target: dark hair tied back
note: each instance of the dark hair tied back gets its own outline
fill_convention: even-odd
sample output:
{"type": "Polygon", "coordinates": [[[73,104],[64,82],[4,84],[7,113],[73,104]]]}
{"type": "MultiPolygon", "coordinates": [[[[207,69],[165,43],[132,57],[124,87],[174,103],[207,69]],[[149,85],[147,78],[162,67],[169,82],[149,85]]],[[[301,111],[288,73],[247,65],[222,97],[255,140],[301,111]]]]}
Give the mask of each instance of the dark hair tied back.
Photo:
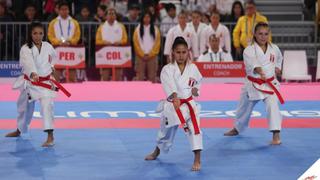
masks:
{"type": "Polygon", "coordinates": [[[182,36],[177,36],[179,37],[176,37],[174,41],[172,46],[172,50],[173,50],[179,45],[185,45],[188,49],[188,45],[186,41],[182,36]]]}
{"type": "Polygon", "coordinates": [[[30,48],[34,47],[33,46],[32,34],[32,30],[37,27],[44,29],[44,28],[41,22],[37,21],[33,21],[29,26],[28,33],[27,42],[27,46],[30,48]]]}

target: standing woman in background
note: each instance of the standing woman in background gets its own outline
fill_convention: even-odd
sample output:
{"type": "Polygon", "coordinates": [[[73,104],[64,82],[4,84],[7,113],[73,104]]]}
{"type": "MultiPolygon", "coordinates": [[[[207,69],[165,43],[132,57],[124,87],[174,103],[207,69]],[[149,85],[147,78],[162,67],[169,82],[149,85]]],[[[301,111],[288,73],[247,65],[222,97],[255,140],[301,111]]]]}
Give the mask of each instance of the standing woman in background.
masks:
{"type": "Polygon", "coordinates": [[[17,127],[16,131],[7,134],[6,137],[18,137],[22,133],[28,132],[27,131],[33,115],[35,103],[36,99],[40,101],[41,111],[43,119],[44,131],[48,134],[47,139],[42,146],[47,147],[54,145],[54,135],[53,137],[54,123],[53,99],[56,95],[57,87],[53,84],[56,84],[56,81],[52,80],[54,71],[51,59],[57,54],[51,44],[42,40],[44,36],[44,26],[39,22],[32,22],[29,30],[27,43],[23,45],[20,51],[20,63],[22,67],[22,71],[23,75],[19,77],[15,83],[13,88],[21,91],[17,104],[18,115],[17,120],[17,127]]]}
{"type": "Polygon", "coordinates": [[[157,57],[159,53],[160,48],[160,44],[161,38],[159,29],[154,25],[152,14],[150,12],[146,12],[141,18],[139,26],[135,29],[133,37],[134,50],[135,50],[137,58],[136,59],[136,64],[135,68],[138,80],[142,82],[145,78],[145,71],[147,71],[147,79],[152,82],[156,82],[156,78],[158,66],[158,59],[157,57]]]}

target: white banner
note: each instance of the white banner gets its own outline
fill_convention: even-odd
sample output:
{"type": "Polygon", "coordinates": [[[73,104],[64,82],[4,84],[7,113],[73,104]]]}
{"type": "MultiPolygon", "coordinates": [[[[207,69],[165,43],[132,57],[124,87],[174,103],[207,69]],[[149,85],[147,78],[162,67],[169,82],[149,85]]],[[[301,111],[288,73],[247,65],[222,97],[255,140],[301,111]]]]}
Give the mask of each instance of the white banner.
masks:
{"type": "Polygon", "coordinates": [[[57,55],[53,60],[53,62],[57,68],[61,67],[80,68],[84,68],[85,66],[85,47],[83,46],[72,47],[68,46],[57,46],[59,47],[55,47],[55,48],[57,55]]]}
{"type": "Polygon", "coordinates": [[[131,67],[131,47],[129,46],[105,46],[98,50],[96,50],[96,67],[121,67],[131,67]]]}
{"type": "Polygon", "coordinates": [[[298,180],[320,180],[320,159],[318,159],[303,175],[298,178],[298,180]]]}

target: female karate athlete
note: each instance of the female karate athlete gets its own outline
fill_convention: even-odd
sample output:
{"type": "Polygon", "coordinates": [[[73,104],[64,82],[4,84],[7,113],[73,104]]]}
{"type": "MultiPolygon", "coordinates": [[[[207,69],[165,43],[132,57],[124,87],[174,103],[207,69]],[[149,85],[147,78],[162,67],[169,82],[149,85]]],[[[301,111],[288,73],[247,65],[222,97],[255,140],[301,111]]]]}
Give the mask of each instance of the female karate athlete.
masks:
{"type": "Polygon", "coordinates": [[[243,54],[246,73],[247,77],[240,96],[240,100],[236,114],[236,118],[234,124],[234,128],[224,134],[226,136],[235,136],[242,132],[246,128],[248,127],[250,116],[255,105],[261,100],[265,103],[268,122],[269,120],[269,130],[274,134],[270,144],[275,145],[281,145],[280,134],[282,119],[278,104],[278,100],[282,105],[284,102],[279,91],[280,84],[276,78],[276,76],[281,74],[281,67],[283,58],[280,49],[274,44],[268,42],[270,31],[268,24],[261,22],[256,25],[254,31],[254,40],[252,44],[245,49],[243,54]]]}
{"type": "Polygon", "coordinates": [[[162,101],[159,106],[157,111],[161,112],[160,127],[157,138],[157,144],[155,150],[150,154],[145,157],[145,160],[155,160],[159,155],[161,151],[167,153],[172,145],[174,137],[178,128],[179,124],[182,124],[183,128],[188,139],[192,150],[194,153],[194,161],[191,171],[199,171],[201,167],[200,160],[200,153],[203,148],[202,139],[202,134],[200,128],[200,121],[199,116],[200,108],[192,98],[199,95],[200,83],[202,77],[196,65],[192,63],[190,57],[186,40],[182,37],[178,36],[174,41],[172,48],[172,57],[173,61],[165,66],[163,68],[160,76],[162,85],[167,97],[167,101],[162,101]]]}
{"type": "Polygon", "coordinates": [[[16,131],[7,134],[6,137],[18,137],[20,134],[28,131],[28,127],[31,121],[33,115],[35,102],[36,100],[40,101],[44,130],[48,134],[47,139],[42,146],[47,147],[54,145],[54,137],[53,135],[54,125],[53,99],[56,95],[56,91],[61,90],[68,96],[70,95],[58,82],[54,80],[52,75],[54,71],[52,63],[52,59],[56,54],[54,48],[48,42],[42,41],[44,34],[44,26],[39,22],[32,22],[29,30],[27,43],[23,45],[20,51],[20,63],[22,67],[22,71],[23,75],[18,78],[14,85],[13,89],[19,89],[21,93],[18,99],[17,104],[18,115],[17,120],[17,127],[16,131]]]}

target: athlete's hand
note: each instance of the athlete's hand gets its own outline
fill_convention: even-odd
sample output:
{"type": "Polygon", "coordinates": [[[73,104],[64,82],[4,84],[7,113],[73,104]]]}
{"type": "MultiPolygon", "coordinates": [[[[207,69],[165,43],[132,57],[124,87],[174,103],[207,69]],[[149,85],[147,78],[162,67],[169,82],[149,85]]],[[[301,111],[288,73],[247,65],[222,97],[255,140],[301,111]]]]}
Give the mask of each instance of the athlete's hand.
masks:
{"type": "Polygon", "coordinates": [[[266,80],[266,76],[261,67],[257,67],[253,70],[260,75],[262,80],[266,80]]]}
{"type": "Polygon", "coordinates": [[[275,69],[275,73],[277,76],[281,76],[281,72],[282,73],[280,68],[276,67],[275,69]]]}
{"type": "Polygon", "coordinates": [[[175,109],[178,109],[180,107],[181,103],[179,98],[173,98],[173,105],[175,109]]]}
{"type": "Polygon", "coordinates": [[[33,74],[32,72],[30,76],[31,78],[34,82],[38,82],[39,80],[39,76],[35,73],[33,71],[33,74]]]}
{"type": "Polygon", "coordinates": [[[191,93],[192,91],[192,95],[197,97],[198,95],[199,97],[198,90],[198,89],[194,87],[193,89],[192,87],[191,93]]]}

